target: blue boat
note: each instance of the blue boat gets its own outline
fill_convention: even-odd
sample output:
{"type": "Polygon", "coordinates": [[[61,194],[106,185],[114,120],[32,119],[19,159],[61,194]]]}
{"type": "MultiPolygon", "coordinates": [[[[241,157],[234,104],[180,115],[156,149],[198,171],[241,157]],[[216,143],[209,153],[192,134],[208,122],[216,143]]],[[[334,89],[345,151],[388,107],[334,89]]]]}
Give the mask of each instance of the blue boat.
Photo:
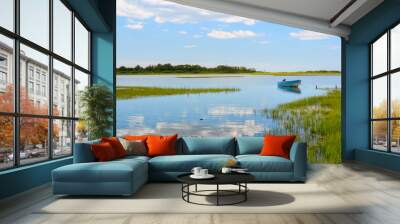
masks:
{"type": "Polygon", "coordinates": [[[300,88],[296,87],[278,87],[279,89],[284,91],[287,92],[293,93],[300,94],[301,92],[300,88]]]}
{"type": "Polygon", "coordinates": [[[301,80],[291,80],[289,81],[285,79],[281,80],[283,81],[278,82],[278,87],[295,87],[299,88],[297,87],[301,84],[301,80]]]}

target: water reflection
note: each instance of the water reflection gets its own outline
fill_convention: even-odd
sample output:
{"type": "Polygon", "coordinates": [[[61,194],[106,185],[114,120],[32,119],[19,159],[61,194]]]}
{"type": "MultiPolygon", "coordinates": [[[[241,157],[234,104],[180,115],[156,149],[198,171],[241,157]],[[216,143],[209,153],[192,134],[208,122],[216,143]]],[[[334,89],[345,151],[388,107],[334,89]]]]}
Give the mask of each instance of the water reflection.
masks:
{"type": "Polygon", "coordinates": [[[298,87],[278,87],[279,89],[285,91],[283,92],[288,92],[292,93],[301,94],[301,89],[298,87]]]}
{"type": "Polygon", "coordinates": [[[246,120],[242,121],[228,121],[213,125],[214,124],[203,124],[200,122],[187,123],[185,122],[157,122],[154,128],[145,125],[144,122],[140,124],[135,122],[135,128],[122,129],[118,129],[118,135],[122,136],[128,134],[134,135],[149,134],[173,134],[177,133],[181,135],[188,136],[254,136],[261,135],[265,134],[267,130],[265,128],[262,124],[258,124],[255,120],[246,120]]]}
{"type": "Polygon", "coordinates": [[[177,133],[181,136],[215,136],[230,135],[261,136],[269,130],[274,130],[277,125],[275,121],[265,116],[261,111],[267,108],[273,108],[280,104],[289,102],[310,96],[323,95],[327,91],[314,88],[317,86],[332,87],[336,86],[340,87],[340,77],[330,76],[295,77],[302,80],[302,88],[300,92],[294,88],[289,91],[278,89],[276,83],[284,78],[276,76],[249,76],[206,78],[180,78],[170,75],[148,75],[144,76],[139,75],[135,76],[118,76],[117,84],[123,86],[148,86],[178,88],[238,88],[242,91],[226,93],[214,93],[187,95],[178,95],[140,98],[117,101],[117,129],[119,135],[128,134],[144,134],[148,133],[163,134],[172,134],[177,133]]]}

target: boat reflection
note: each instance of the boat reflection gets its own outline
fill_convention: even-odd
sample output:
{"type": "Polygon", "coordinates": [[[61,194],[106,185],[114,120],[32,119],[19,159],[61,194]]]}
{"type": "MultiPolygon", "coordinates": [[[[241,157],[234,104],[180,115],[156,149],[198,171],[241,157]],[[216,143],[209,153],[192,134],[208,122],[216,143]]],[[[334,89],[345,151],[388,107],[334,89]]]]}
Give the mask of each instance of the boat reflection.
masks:
{"type": "Polygon", "coordinates": [[[299,94],[301,93],[301,89],[298,87],[285,87],[281,86],[277,88],[280,88],[278,89],[285,91],[285,92],[289,92],[299,94]]]}

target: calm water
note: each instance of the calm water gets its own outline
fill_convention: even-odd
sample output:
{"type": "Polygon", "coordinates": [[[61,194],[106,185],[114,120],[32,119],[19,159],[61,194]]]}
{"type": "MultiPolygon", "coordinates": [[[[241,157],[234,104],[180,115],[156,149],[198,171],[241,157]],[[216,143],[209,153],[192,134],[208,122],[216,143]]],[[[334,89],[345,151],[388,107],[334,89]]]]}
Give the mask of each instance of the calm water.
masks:
{"type": "Polygon", "coordinates": [[[117,123],[118,135],[151,133],[170,134],[177,133],[182,136],[259,136],[269,131],[275,125],[274,121],[265,117],[262,112],[263,109],[275,107],[279,104],[288,102],[310,96],[323,95],[326,90],[316,89],[316,86],[323,88],[340,88],[340,76],[296,76],[292,77],[258,76],[223,77],[213,78],[181,78],[173,76],[147,76],[118,76],[117,85],[130,86],[143,86],[199,88],[241,88],[240,92],[222,93],[211,93],[195,95],[185,95],[150,97],[117,101],[117,123]],[[301,93],[288,92],[277,87],[277,82],[283,79],[302,79],[301,93]]]}

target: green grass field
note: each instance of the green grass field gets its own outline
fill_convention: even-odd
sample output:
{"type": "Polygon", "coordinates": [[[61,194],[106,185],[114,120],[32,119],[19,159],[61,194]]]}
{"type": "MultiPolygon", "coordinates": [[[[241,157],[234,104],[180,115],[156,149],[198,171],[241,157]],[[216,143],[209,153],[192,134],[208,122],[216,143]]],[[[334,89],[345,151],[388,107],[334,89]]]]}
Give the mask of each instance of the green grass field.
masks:
{"type": "Polygon", "coordinates": [[[308,160],[313,163],[341,163],[341,90],[330,90],[325,94],[327,95],[311,97],[291,102],[286,104],[282,104],[271,110],[264,110],[267,116],[279,122],[279,128],[270,131],[272,133],[283,133],[296,134],[299,138],[298,140],[307,142],[308,146],[308,160]]]}
{"type": "Polygon", "coordinates": [[[282,72],[259,72],[251,73],[251,75],[263,75],[282,76],[340,76],[342,72],[338,71],[328,71],[322,70],[320,71],[300,71],[282,72]]]}
{"type": "Polygon", "coordinates": [[[118,86],[117,89],[117,99],[128,99],[144,97],[157,96],[179,95],[190,94],[216,93],[223,93],[241,91],[237,88],[168,88],[152,87],[130,86],[118,86]]]}

